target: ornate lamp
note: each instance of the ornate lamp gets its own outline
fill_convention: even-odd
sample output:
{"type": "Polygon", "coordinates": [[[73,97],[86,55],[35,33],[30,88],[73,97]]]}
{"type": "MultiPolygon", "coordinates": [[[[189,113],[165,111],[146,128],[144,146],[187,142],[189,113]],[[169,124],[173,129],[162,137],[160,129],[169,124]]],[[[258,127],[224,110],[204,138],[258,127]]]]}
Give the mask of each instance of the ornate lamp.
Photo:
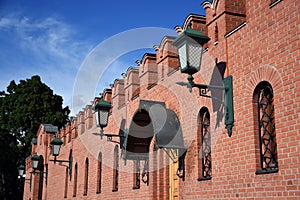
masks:
{"type": "Polygon", "coordinates": [[[199,71],[200,69],[202,57],[203,49],[203,45],[211,39],[202,33],[189,27],[184,32],[180,34],[180,35],[173,43],[173,45],[177,47],[179,56],[180,64],[180,68],[182,73],[186,73],[191,75],[199,71]]]}
{"type": "Polygon", "coordinates": [[[232,128],[234,125],[233,97],[232,76],[224,77],[224,87],[220,86],[200,84],[196,84],[192,75],[200,70],[201,63],[203,51],[203,45],[211,39],[199,31],[195,30],[188,26],[187,30],[183,31],[178,38],[175,39],[172,44],[177,47],[180,63],[180,68],[182,73],[188,73],[188,83],[182,82],[177,82],[177,84],[188,87],[192,92],[192,88],[195,87],[199,88],[201,96],[210,97],[208,98],[213,98],[213,97],[206,95],[201,95],[201,91],[205,91],[205,94],[209,87],[210,88],[221,89],[225,90],[224,101],[224,110],[225,122],[226,128],[228,132],[228,136],[231,137],[232,133],[232,128]]]}
{"type": "MultiPolygon", "coordinates": [[[[38,168],[38,166],[40,158],[36,153],[35,155],[33,155],[31,159],[32,163],[33,172],[29,172],[32,174],[46,174],[46,177],[45,178],[47,183],[47,177],[48,171],[44,172],[43,171],[39,172],[34,171],[38,168]]],[[[31,176],[30,178],[30,188],[31,186],[31,176]]]]}
{"type": "Polygon", "coordinates": [[[52,145],[52,155],[54,156],[54,160],[49,160],[52,161],[55,163],[57,162],[62,163],[64,162],[69,163],[69,176],[72,177],[72,163],[73,157],[71,156],[69,156],[69,160],[59,160],[55,157],[59,156],[61,146],[63,143],[61,139],[57,137],[53,139],[50,144],[52,145]]]}
{"type": "Polygon", "coordinates": [[[36,154],[34,155],[33,155],[31,159],[32,163],[32,167],[34,170],[38,168],[38,164],[40,159],[38,155],[36,154]]]}
{"type": "Polygon", "coordinates": [[[33,172],[30,173],[30,178],[28,179],[27,180],[24,176],[25,166],[21,164],[17,169],[18,169],[18,172],[19,178],[17,179],[21,180],[25,180],[23,181],[29,180],[30,182],[30,190],[31,188],[32,178],[32,174],[33,172]]]}
{"type": "MultiPolygon", "coordinates": [[[[112,137],[126,137],[126,132],[125,135],[111,134],[104,134],[103,128],[107,126],[108,122],[109,113],[111,108],[112,108],[111,104],[103,99],[102,99],[95,105],[94,110],[95,108],[96,121],[96,125],[101,128],[100,131],[100,136],[102,140],[103,136],[106,136],[108,141],[112,142],[112,137]]],[[[117,141],[116,143],[118,143],[117,141]]]]}
{"type": "Polygon", "coordinates": [[[96,105],[95,107],[96,121],[97,126],[102,128],[100,129],[104,130],[102,129],[107,126],[108,122],[109,112],[112,107],[111,104],[103,99],[101,99],[96,105]]]}
{"type": "Polygon", "coordinates": [[[24,165],[21,164],[17,169],[18,169],[18,175],[21,177],[23,177],[25,169],[24,165]]]}
{"type": "Polygon", "coordinates": [[[56,138],[52,140],[50,144],[52,145],[52,155],[56,157],[57,156],[59,155],[61,146],[63,143],[61,139],[56,137],[56,138]]]}

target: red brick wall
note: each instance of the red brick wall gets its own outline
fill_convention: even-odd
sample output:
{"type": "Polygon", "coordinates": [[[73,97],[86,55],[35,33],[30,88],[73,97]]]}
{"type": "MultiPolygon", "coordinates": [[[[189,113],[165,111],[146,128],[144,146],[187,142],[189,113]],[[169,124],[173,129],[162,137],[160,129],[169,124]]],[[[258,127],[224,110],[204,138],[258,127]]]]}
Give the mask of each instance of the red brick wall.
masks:
{"type": "MultiPolygon", "coordinates": [[[[235,122],[232,137],[228,137],[222,117],[223,113],[222,109],[214,111],[211,99],[200,97],[199,92],[195,87],[191,94],[187,88],[177,85],[177,81],[186,81],[186,76],[177,71],[170,73],[180,65],[170,43],[172,39],[164,38],[160,47],[156,48],[157,78],[157,85],[151,88],[143,88],[136,99],[117,100],[116,93],[124,94],[126,89],[120,87],[117,91],[113,88],[112,103],[119,105],[113,107],[112,114],[109,119],[109,126],[104,129],[105,133],[119,133],[121,127],[128,128],[132,122],[132,118],[138,109],[140,100],[148,100],[165,102],[167,108],[172,110],[177,114],[181,124],[185,144],[188,148],[185,162],[186,172],[185,181],[181,180],[179,189],[180,199],[243,199],[247,198],[260,199],[272,198],[285,199],[300,199],[300,131],[300,122],[299,118],[300,108],[300,87],[299,16],[300,5],[296,0],[282,1],[273,7],[269,7],[270,1],[242,1],[220,0],[212,9],[209,3],[205,4],[207,18],[205,29],[197,17],[188,17],[187,23],[192,21],[194,26],[207,31],[208,36],[213,39],[207,44],[208,51],[204,53],[200,72],[194,75],[195,82],[209,84],[215,62],[226,62],[227,68],[224,76],[233,75],[235,122]],[[267,81],[272,85],[274,92],[276,135],[279,171],[275,173],[256,175],[259,161],[256,120],[253,107],[253,99],[254,89],[262,81],[267,81]],[[199,150],[201,143],[199,139],[199,111],[204,106],[208,108],[211,116],[210,122],[212,161],[212,180],[198,181],[199,175],[199,150]],[[229,35],[230,31],[242,23],[246,22],[243,27],[229,35]],[[215,29],[217,23],[219,39],[215,44],[215,29]],[[223,11],[240,13],[236,17],[223,11]],[[125,103],[122,108],[119,103],[125,103]]],[[[107,142],[105,137],[100,141],[98,134],[100,129],[95,127],[95,117],[91,127],[84,129],[84,112],[80,112],[76,123],[79,134],[76,138],[74,122],[72,124],[72,140],[65,143],[61,150],[60,159],[67,160],[71,149],[73,157],[73,176],[68,181],[68,188],[67,199],[169,199],[169,171],[168,166],[169,160],[164,151],[154,149],[154,139],[150,146],[150,157],[149,161],[150,173],[148,186],[142,183],[140,189],[133,189],[133,161],[127,161],[126,167],[120,158],[118,191],[112,193],[113,183],[113,152],[115,143],[107,142]],[[101,151],[103,157],[102,176],[102,186],[100,195],[96,193],[98,156],[101,151]],[[88,194],[84,197],[84,168],[86,158],[89,158],[89,165],[88,194]],[[73,198],[74,182],[74,167],[76,162],[78,166],[77,196],[73,198]]],[[[57,163],[45,161],[49,165],[48,184],[44,184],[43,197],[49,199],[63,199],[65,187],[65,166],[61,166],[57,163]]],[[[36,181],[32,181],[32,191],[29,191],[29,184],[25,184],[24,199],[35,198],[36,181]]],[[[46,159],[50,151],[44,151],[50,146],[40,145],[39,141],[33,150],[46,159]]],[[[30,159],[27,159],[27,177],[29,177],[30,165],[30,159]]],[[[48,137],[41,128],[37,136],[48,137]]]]}

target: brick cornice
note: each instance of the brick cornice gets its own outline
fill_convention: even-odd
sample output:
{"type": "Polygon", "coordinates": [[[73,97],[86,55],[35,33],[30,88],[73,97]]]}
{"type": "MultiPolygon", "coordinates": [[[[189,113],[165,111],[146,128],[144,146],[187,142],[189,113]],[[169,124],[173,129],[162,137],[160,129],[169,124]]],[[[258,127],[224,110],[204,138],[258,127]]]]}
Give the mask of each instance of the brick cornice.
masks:
{"type": "Polygon", "coordinates": [[[208,23],[207,24],[208,27],[210,25],[218,19],[225,14],[231,15],[234,16],[246,17],[246,15],[244,14],[232,12],[227,11],[223,11],[223,12],[218,15],[218,16],[213,19],[208,23]]]}

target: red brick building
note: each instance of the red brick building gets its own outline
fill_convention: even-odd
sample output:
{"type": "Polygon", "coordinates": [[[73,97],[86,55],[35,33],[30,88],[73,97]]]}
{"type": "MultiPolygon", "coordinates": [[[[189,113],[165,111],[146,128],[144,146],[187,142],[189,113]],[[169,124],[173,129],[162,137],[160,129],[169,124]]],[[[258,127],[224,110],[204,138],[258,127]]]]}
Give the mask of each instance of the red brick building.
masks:
{"type": "MultiPolygon", "coordinates": [[[[128,68],[122,79],[116,79],[111,88],[104,90],[102,97],[113,105],[108,125],[104,130],[105,133],[123,134],[128,131],[127,140],[113,138],[117,143],[107,141],[105,136],[101,141],[99,136],[100,128],[96,127],[93,105],[88,105],[63,129],[57,135],[64,141],[58,159],[67,160],[72,157],[72,167],[67,163],[51,162],[50,143],[55,136],[47,125],[41,125],[37,135],[37,143],[33,145],[32,153],[40,156],[38,171],[48,173],[31,174],[31,158],[26,159],[26,177],[32,176],[32,181],[26,180],[25,185],[24,199],[247,199],[264,199],[268,198],[289,199],[300,199],[300,50],[299,30],[300,14],[300,3],[295,0],[286,1],[282,0],[215,0],[202,3],[206,13],[206,17],[191,14],[185,19],[182,29],[186,30],[191,21],[192,28],[201,31],[210,38],[202,59],[201,70],[194,75],[195,83],[216,84],[225,77],[232,74],[233,80],[234,124],[232,136],[228,137],[224,122],[224,105],[217,100],[200,96],[197,87],[190,93],[187,87],[180,86],[175,82],[186,81],[187,75],[180,73],[178,56],[175,47],[171,44],[174,38],[165,36],[159,45],[154,46],[156,54],[145,54],[135,67],[128,68]],[[164,130],[164,126],[160,127],[160,122],[168,123],[168,119],[177,126],[174,130],[182,138],[187,149],[184,161],[184,179],[176,176],[179,161],[170,159],[169,154],[175,153],[158,148],[157,131],[164,130]],[[135,153],[142,153],[145,159],[135,160],[135,153]],[[127,152],[121,150],[125,143],[127,152]],[[122,161],[127,158],[126,164],[122,161]]],[[[221,100],[224,93],[212,89],[203,91],[221,100]]],[[[183,30],[176,28],[179,34],[183,30]]]]}

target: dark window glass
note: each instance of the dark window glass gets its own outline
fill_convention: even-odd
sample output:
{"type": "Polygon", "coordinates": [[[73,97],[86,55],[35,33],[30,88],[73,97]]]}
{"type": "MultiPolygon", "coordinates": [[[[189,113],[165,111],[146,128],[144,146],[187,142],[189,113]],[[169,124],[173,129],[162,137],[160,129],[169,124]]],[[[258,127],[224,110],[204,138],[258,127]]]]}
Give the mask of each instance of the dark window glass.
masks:
{"type": "Polygon", "coordinates": [[[85,167],[85,171],[84,186],[84,195],[87,195],[88,189],[88,179],[89,165],[89,160],[90,159],[86,158],[85,167]]]}
{"type": "Polygon", "coordinates": [[[116,144],[114,151],[114,163],[113,168],[114,166],[113,173],[113,187],[112,191],[118,191],[118,184],[119,168],[119,150],[117,145],[116,144]]]}
{"type": "Polygon", "coordinates": [[[100,151],[98,158],[98,162],[97,177],[97,193],[101,193],[101,189],[102,177],[102,154],[100,151]]]}
{"type": "Polygon", "coordinates": [[[210,122],[210,114],[207,108],[203,107],[200,111],[200,115],[199,120],[200,121],[199,126],[199,145],[199,151],[200,155],[199,164],[199,176],[200,176],[198,180],[204,180],[211,179],[212,175],[212,166],[211,147],[211,143],[210,122]]]}
{"type": "Polygon", "coordinates": [[[77,185],[78,171],[78,166],[76,162],[75,167],[74,174],[74,178],[73,193],[73,197],[76,197],[77,191],[77,185]]]}
{"type": "Polygon", "coordinates": [[[257,86],[255,90],[254,101],[257,105],[256,106],[258,122],[257,124],[258,128],[258,134],[260,154],[260,167],[263,172],[274,172],[278,170],[277,144],[276,142],[275,121],[274,98],[273,90],[270,84],[264,81],[257,86]]]}

